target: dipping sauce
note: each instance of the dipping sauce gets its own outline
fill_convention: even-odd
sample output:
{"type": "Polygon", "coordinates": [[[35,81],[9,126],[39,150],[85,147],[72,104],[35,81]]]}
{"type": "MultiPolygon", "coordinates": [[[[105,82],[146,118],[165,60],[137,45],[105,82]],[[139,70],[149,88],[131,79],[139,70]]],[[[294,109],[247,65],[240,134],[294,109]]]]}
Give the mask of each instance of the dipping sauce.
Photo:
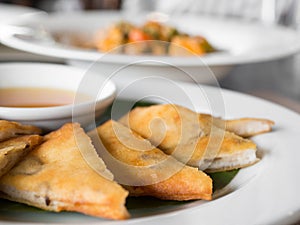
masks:
{"type": "Polygon", "coordinates": [[[60,89],[50,88],[21,88],[0,88],[0,107],[23,107],[27,108],[46,107],[50,107],[66,105],[72,104],[76,96],[76,102],[82,102],[87,101],[92,99],[90,96],[83,94],[76,95],[76,93],[72,91],[60,89]]]}

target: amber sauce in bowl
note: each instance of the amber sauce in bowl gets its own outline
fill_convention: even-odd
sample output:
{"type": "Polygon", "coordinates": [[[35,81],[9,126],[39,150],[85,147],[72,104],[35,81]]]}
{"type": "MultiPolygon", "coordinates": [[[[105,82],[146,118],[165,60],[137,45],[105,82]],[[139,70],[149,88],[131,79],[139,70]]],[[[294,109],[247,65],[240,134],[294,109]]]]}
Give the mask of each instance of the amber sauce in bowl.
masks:
{"type": "MultiPolygon", "coordinates": [[[[60,106],[73,104],[76,93],[74,91],[55,88],[44,88],[28,87],[24,88],[20,87],[13,88],[0,88],[0,107],[7,107],[26,108],[30,108],[51,107],[60,106]]],[[[81,93],[76,95],[76,99],[77,103],[83,102],[91,100],[90,96],[81,93]]]]}
{"type": "Polygon", "coordinates": [[[114,101],[117,91],[116,86],[104,75],[90,71],[70,66],[65,65],[41,63],[4,63],[0,65],[0,120],[9,120],[37,126],[46,132],[57,129],[67,122],[79,122],[83,128],[87,129],[95,124],[95,121],[99,119],[105,111],[114,101]]]}

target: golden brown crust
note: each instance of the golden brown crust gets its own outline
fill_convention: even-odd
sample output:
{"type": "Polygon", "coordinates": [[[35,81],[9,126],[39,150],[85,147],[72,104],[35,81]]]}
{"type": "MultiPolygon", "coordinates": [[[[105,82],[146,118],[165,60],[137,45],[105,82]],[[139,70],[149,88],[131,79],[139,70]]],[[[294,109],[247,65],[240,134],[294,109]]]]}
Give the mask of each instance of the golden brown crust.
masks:
{"type": "Polygon", "coordinates": [[[20,137],[12,138],[6,141],[0,143],[0,177],[4,175],[6,173],[20,160],[31,150],[36,146],[41,143],[43,138],[41,136],[37,135],[25,135],[20,137]]]}
{"type": "Polygon", "coordinates": [[[173,158],[165,154],[160,150],[151,145],[149,142],[119,123],[113,121],[109,121],[97,128],[98,134],[103,144],[112,157],[121,162],[118,166],[106,162],[111,171],[113,172],[117,180],[121,180],[125,176],[127,180],[133,181],[131,184],[124,184],[132,196],[152,196],[163,199],[174,200],[180,200],[203,199],[210,200],[212,193],[212,182],[211,178],[201,171],[196,168],[186,166],[173,158]],[[135,185],[137,181],[141,182],[135,185]]]}
{"type": "Polygon", "coordinates": [[[274,126],[275,122],[267,119],[251,118],[240,118],[242,119],[226,120],[226,128],[227,130],[237,134],[238,135],[244,137],[249,137],[260,134],[264,133],[269,132],[272,130],[272,126],[274,126]]]}
{"type": "Polygon", "coordinates": [[[196,160],[201,158],[205,156],[207,158],[223,157],[224,156],[236,153],[236,152],[251,149],[256,149],[256,147],[255,143],[249,140],[245,139],[242,138],[232,133],[228,132],[224,132],[223,138],[221,142],[217,152],[216,151],[216,155],[212,154],[206,153],[209,142],[220,142],[216,136],[211,135],[207,135],[202,137],[198,139],[196,150],[193,155],[192,154],[191,160],[196,160]]]}
{"type": "Polygon", "coordinates": [[[199,113],[199,120],[206,126],[211,126],[212,124],[217,127],[221,129],[224,129],[237,135],[245,138],[254,136],[260,134],[272,131],[272,126],[274,126],[274,121],[268,119],[256,118],[242,118],[227,120],[218,117],[214,117],[208,114],[205,114],[199,113]]]}
{"type": "Polygon", "coordinates": [[[173,200],[182,201],[199,199],[210,200],[212,199],[212,184],[211,178],[200,171],[196,168],[185,166],[180,171],[169,178],[163,181],[151,185],[141,186],[125,186],[132,196],[151,196],[165,200],[173,200]]]}
{"type": "Polygon", "coordinates": [[[33,150],[15,167],[0,179],[0,190],[4,193],[6,198],[17,201],[48,210],[59,211],[63,210],[80,212],[89,215],[114,219],[127,219],[129,215],[124,205],[126,197],[129,194],[120,185],[103,177],[92,169],[83,158],[77,145],[77,141],[91,141],[78,124],[66,124],[60,129],[49,134],[45,138],[45,142],[33,150]]]}
{"type": "Polygon", "coordinates": [[[37,134],[41,134],[41,129],[37,127],[29,125],[25,125],[15,122],[3,120],[0,120],[0,141],[3,141],[13,137],[16,137],[20,135],[37,134]]]}
{"type": "Polygon", "coordinates": [[[207,132],[207,126],[198,121],[198,114],[186,108],[177,106],[177,105],[166,104],[164,105],[155,105],[147,107],[137,107],[133,109],[130,113],[122,117],[119,122],[125,125],[153,143],[165,149],[173,148],[180,144],[182,144],[200,136],[207,132]]]}
{"type": "MultiPolygon", "coordinates": [[[[245,139],[234,134],[224,130],[225,126],[224,121],[206,114],[199,114],[183,107],[175,105],[168,104],[164,105],[156,105],[148,107],[138,107],[134,109],[122,118],[119,121],[134,130],[142,136],[148,139],[153,143],[158,143],[160,148],[166,153],[175,157],[182,162],[188,162],[188,165],[199,167],[203,169],[208,167],[202,167],[201,162],[207,161],[211,161],[215,158],[221,158],[225,156],[232,155],[233,158],[237,152],[242,152],[246,150],[252,149],[256,152],[256,145],[250,140],[245,139]],[[160,120],[164,126],[157,126],[151,121],[156,121],[160,120]],[[162,137],[160,143],[155,140],[156,133],[162,137]]],[[[227,170],[232,169],[232,165],[227,167],[222,167],[223,170],[227,170]]],[[[243,166],[243,162],[237,166],[239,168],[243,166]]],[[[249,163],[246,161],[245,165],[249,163]]]]}

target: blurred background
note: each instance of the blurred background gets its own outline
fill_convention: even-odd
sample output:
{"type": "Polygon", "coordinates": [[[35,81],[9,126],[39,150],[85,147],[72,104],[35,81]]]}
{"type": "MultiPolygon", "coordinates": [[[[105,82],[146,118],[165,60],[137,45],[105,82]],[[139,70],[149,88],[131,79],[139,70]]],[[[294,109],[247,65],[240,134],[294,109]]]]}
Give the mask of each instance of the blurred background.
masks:
{"type": "Polygon", "coordinates": [[[218,16],[223,16],[238,17],[251,20],[260,20],[267,23],[274,23],[291,26],[297,26],[300,20],[299,12],[300,8],[297,0],[187,0],[183,1],[179,0],[166,0],[162,1],[154,0],[70,0],[0,0],[0,3],[4,3],[24,6],[36,8],[47,12],[62,11],[89,10],[109,9],[110,10],[123,10],[133,12],[142,12],[157,11],[170,14],[183,13],[208,14],[218,16]]]}
{"type": "Polygon", "coordinates": [[[120,9],[121,7],[121,0],[67,0],[1,0],[0,2],[5,3],[19,5],[36,8],[49,12],[58,11],[66,11],[81,10],[102,9],[120,9]]]}
{"type": "MultiPolygon", "coordinates": [[[[300,5],[298,0],[183,0],[166,0],[162,1],[148,0],[47,0],[0,0],[0,3],[18,5],[36,8],[48,12],[90,10],[120,10],[135,13],[158,11],[168,14],[197,14],[211,15],[217,17],[233,17],[242,20],[258,21],[264,24],[274,26],[278,25],[288,27],[292,29],[299,30],[300,18],[300,5]]],[[[290,56],[265,62],[245,64],[236,66],[227,76],[219,80],[220,86],[225,88],[243,92],[270,100],[285,106],[300,113],[300,55],[296,54],[290,56]]],[[[10,52],[10,50],[4,50],[0,50],[0,57],[1,61],[10,61],[6,56],[1,56],[1,52],[10,52]]]]}

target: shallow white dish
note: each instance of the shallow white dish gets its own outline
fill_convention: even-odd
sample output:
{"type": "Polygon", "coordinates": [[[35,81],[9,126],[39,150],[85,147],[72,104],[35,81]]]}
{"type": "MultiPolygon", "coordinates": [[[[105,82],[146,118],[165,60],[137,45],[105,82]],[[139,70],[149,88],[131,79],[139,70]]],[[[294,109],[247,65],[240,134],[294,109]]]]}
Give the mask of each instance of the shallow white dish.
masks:
{"type": "Polygon", "coordinates": [[[43,13],[40,10],[28,7],[15,5],[0,3],[0,24],[5,23],[13,23],[14,20],[22,19],[33,16],[36,14],[43,13]]]}
{"type": "Polygon", "coordinates": [[[75,121],[80,122],[85,129],[95,121],[95,117],[99,118],[102,114],[112,102],[116,93],[116,86],[110,81],[105,81],[102,75],[89,73],[83,70],[69,66],[52,64],[38,63],[4,63],[0,65],[0,80],[1,78],[0,88],[52,88],[75,92],[75,97],[73,103],[66,105],[51,107],[30,108],[10,107],[0,107],[0,119],[17,121],[26,124],[36,125],[46,131],[57,129],[65,123],[75,121]],[[83,101],[79,102],[77,93],[82,93],[90,97],[83,101]]]}
{"type": "MultiPolygon", "coordinates": [[[[299,174],[300,166],[299,162],[300,154],[297,148],[299,136],[300,119],[299,115],[285,108],[263,100],[239,93],[210,87],[171,82],[160,78],[151,78],[141,80],[128,87],[119,93],[116,100],[141,100],[141,99],[160,102],[171,102],[187,106],[202,112],[208,112],[230,118],[235,118],[247,116],[252,117],[261,117],[274,120],[276,124],[273,132],[253,137],[260,151],[261,161],[253,166],[240,170],[236,177],[211,202],[199,201],[188,202],[175,206],[171,205],[148,209],[142,200],[140,206],[131,211],[133,218],[126,221],[109,221],[85,216],[74,213],[53,213],[28,209],[24,211],[17,208],[1,205],[0,216],[0,222],[14,224],[38,223],[65,224],[145,224],[151,225],[158,224],[174,225],[189,224],[222,225],[227,224],[242,225],[253,225],[257,224],[272,225],[276,224],[281,225],[290,224],[300,219],[300,199],[298,195],[300,188],[299,174]],[[165,93],[161,87],[168,88],[169,92],[165,93]],[[161,83],[157,84],[159,79],[161,83]]],[[[116,105],[115,114],[113,109],[113,116],[119,117],[120,111],[130,105],[116,105]]]]}
{"type": "Polygon", "coordinates": [[[65,46],[49,41],[47,36],[40,28],[49,32],[50,36],[52,32],[61,31],[67,31],[83,33],[92,33],[107,26],[116,21],[123,19],[136,23],[141,23],[148,18],[144,15],[128,15],[116,12],[95,11],[97,12],[83,12],[61,13],[51,14],[34,21],[19,21],[17,24],[34,27],[39,29],[27,32],[26,30],[11,28],[2,29],[0,36],[1,41],[8,46],[33,53],[42,55],[58,57],[66,59],[69,63],[86,67],[91,63],[98,61],[99,69],[108,76],[123,66],[130,64],[135,64],[129,72],[125,72],[116,80],[117,84],[125,85],[121,78],[127,81],[151,74],[163,76],[168,76],[175,80],[182,80],[191,82],[208,83],[212,83],[224,76],[233,66],[239,64],[259,62],[274,59],[291,55],[299,51],[300,47],[299,39],[300,37],[299,33],[294,30],[282,27],[270,26],[233,19],[191,16],[187,15],[170,17],[167,22],[182,31],[192,34],[200,34],[204,36],[217,48],[223,50],[203,57],[185,57],[131,56],[116,54],[106,55],[96,51],[92,51],[65,46]],[[169,70],[171,64],[176,66],[190,74],[189,76],[169,70]],[[143,75],[146,70],[148,73],[143,75]],[[18,35],[21,31],[22,35],[18,35]]]}
{"type": "MultiPolygon", "coordinates": [[[[0,25],[3,24],[12,24],[17,20],[22,20],[23,22],[39,16],[44,13],[46,13],[40,10],[28,7],[10,4],[8,4],[0,3],[0,25]]],[[[43,56],[30,53],[22,51],[2,45],[0,40],[0,62],[17,61],[35,61],[42,62],[40,61],[53,62],[62,62],[62,60],[52,57],[43,56]]]]}

